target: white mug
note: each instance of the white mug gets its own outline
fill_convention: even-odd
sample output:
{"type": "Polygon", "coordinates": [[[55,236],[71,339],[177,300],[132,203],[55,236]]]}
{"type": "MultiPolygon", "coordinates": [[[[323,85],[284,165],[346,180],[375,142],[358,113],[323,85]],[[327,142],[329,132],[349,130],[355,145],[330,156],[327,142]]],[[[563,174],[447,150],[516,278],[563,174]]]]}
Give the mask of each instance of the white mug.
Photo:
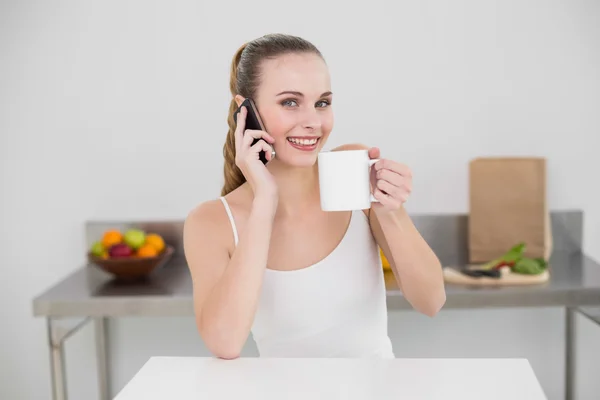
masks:
{"type": "Polygon", "coordinates": [[[371,167],[380,159],[369,159],[368,150],[344,150],[340,151],[326,151],[318,153],[318,161],[320,196],[321,210],[326,211],[342,211],[367,209],[371,207],[371,202],[378,202],[371,193],[370,180],[371,167]]]}

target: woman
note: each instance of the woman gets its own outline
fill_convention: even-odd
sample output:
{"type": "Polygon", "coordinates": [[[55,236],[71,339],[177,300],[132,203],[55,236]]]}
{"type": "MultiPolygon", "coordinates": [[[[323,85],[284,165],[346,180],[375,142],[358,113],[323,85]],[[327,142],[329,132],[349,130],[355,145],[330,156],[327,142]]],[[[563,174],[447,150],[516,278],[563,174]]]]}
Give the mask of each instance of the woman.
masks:
{"type": "MultiPolygon", "coordinates": [[[[403,206],[411,188],[411,174],[407,166],[383,158],[374,165],[374,196],[380,201],[367,210],[348,212],[324,212],[320,209],[317,155],[325,144],[333,128],[332,96],[328,68],[320,52],[310,42],[294,36],[274,34],[261,37],[241,47],[232,60],[230,88],[233,96],[229,111],[229,130],[224,148],[225,180],[221,198],[202,203],[187,215],[184,230],[184,249],[193,280],[194,305],[198,330],[209,350],[219,358],[238,358],[250,332],[262,357],[395,357],[387,331],[386,294],[379,254],[379,245],[389,260],[403,294],[416,310],[429,316],[435,315],[446,301],[440,262],[413,225],[403,206]],[[245,98],[253,98],[267,131],[243,131],[247,111],[243,106],[236,125],[233,115],[245,98]],[[265,151],[269,162],[265,165],[259,159],[259,151],[265,151]],[[264,139],[251,147],[254,138],[264,139]]],[[[379,158],[379,149],[369,148],[369,157],[379,158]]],[[[334,150],[366,148],[360,145],[347,145],[334,150]]]]}

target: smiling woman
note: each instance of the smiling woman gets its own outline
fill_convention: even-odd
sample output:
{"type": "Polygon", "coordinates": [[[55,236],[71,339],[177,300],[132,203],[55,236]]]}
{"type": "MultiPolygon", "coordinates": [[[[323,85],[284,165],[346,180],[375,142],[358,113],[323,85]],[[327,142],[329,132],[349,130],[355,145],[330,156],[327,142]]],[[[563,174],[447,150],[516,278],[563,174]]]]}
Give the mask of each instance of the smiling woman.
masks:
{"type": "MultiPolygon", "coordinates": [[[[232,60],[230,85],[232,97],[229,113],[229,130],[224,147],[224,184],[220,198],[204,202],[190,212],[184,225],[184,249],[194,284],[194,304],[198,331],[209,349],[220,358],[237,358],[251,332],[262,357],[395,357],[387,331],[387,314],[384,279],[379,252],[382,248],[407,299],[419,312],[434,316],[445,302],[442,271],[437,258],[419,234],[402,206],[411,190],[412,178],[409,167],[384,158],[374,164],[373,195],[378,201],[368,209],[343,212],[325,212],[320,207],[318,155],[333,130],[332,92],[328,67],[322,55],[313,44],[295,35],[271,34],[256,39],[242,46],[232,60]],[[235,120],[235,112],[251,98],[264,125],[264,131],[244,128],[248,110],[242,106],[235,120]],[[265,165],[259,158],[260,151],[268,152],[273,146],[276,157],[268,156],[265,165]]],[[[346,145],[334,150],[369,149],[362,145],[346,145]]],[[[370,148],[368,157],[379,158],[379,148],[370,148]]]]}

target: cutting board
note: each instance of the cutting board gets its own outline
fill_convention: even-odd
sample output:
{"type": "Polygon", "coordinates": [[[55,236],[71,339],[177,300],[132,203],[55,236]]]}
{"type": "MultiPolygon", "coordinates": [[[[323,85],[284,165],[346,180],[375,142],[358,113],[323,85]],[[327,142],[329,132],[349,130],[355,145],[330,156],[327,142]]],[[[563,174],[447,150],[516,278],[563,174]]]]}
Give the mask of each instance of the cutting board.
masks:
{"type": "Polygon", "coordinates": [[[517,274],[512,272],[507,268],[503,268],[501,278],[483,277],[472,277],[461,273],[457,268],[449,267],[442,268],[445,282],[453,284],[484,286],[516,286],[541,284],[549,281],[550,275],[547,268],[543,273],[536,275],[531,275],[517,274]]]}

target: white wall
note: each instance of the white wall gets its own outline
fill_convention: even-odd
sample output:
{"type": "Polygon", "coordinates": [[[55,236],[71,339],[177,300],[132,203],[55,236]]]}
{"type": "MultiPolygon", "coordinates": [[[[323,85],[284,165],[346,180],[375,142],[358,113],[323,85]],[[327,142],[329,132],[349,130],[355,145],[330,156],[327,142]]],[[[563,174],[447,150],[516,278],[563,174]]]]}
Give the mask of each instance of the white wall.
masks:
{"type": "MultiPolygon", "coordinates": [[[[221,184],[221,148],[226,129],[230,59],[242,42],[268,32],[281,31],[305,36],[319,46],[327,58],[333,78],[336,125],[330,145],[357,140],[384,148],[384,156],[408,163],[415,172],[415,190],[408,207],[414,213],[461,213],[467,211],[467,162],[479,155],[542,155],[549,159],[549,201],[552,209],[576,208],[585,210],[585,251],[600,261],[600,190],[592,172],[600,170],[597,154],[600,142],[600,3],[591,0],[563,1],[374,1],[342,6],[337,2],[307,1],[299,3],[263,1],[258,9],[250,2],[165,1],[158,4],[132,0],[126,1],[1,2],[0,7],[0,266],[2,274],[0,280],[0,398],[47,399],[51,393],[44,320],[32,318],[31,299],[84,262],[83,225],[86,219],[184,218],[191,206],[217,195],[221,184]]],[[[444,311],[432,321],[411,312],[391,314],[390,331],[399,357],[528,357],[551,400],[561,398],[563,387],[563,312],[559,309],[444,311]]],[[[118,391],[151,355],[207,354],[196,334],[192,319],[129,319],[111,322],[111,373],[118,391]]],[[[91,329],[87,328],[67,343],[69,387],[72,398],[95,399],[95,375],[91,329]]],[[[579,369],[580,399],[598,398],[600,385],[587,370],[600,365],[600,329],[582,320],[579,347],[588,352],[579,369]]],[[[245,354],[256,354],[252,342],[245,354]]]]}

